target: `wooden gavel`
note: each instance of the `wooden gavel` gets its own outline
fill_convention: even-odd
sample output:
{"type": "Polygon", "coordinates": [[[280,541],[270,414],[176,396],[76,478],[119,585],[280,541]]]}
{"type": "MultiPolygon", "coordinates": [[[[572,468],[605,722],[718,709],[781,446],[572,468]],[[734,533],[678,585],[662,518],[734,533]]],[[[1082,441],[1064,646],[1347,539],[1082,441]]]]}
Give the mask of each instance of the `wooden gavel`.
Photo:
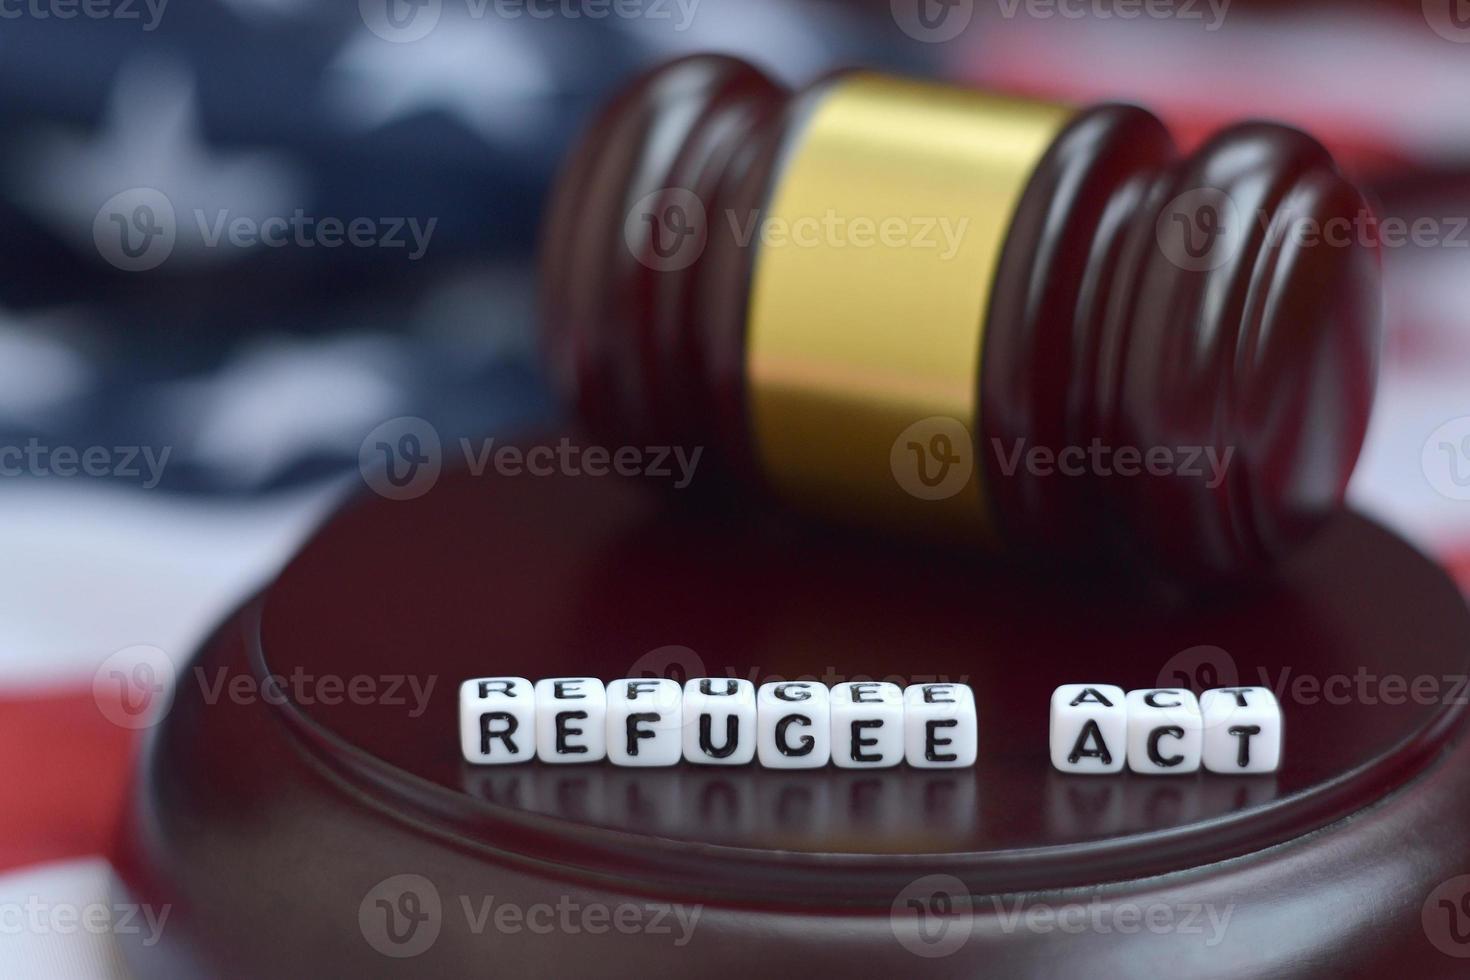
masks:
{"type": "Polygon", "coordinates": [[[708,446],[730,471],[814,512],[1076,561],[1141,562],[1192,579],[1236,576],[1264,567],[1300,543],[1340,504],[1368,424],[1380,330],[1380,269],[1367,205],[1318,143],[1294,129],[1258,122],[1231,127],[1183,157],[1158,118],[1139,108],[1112,104],[1083,109],[853,72],[835,75],[794,93],[737,59],[700,55],[661,66],[628,87],[597,119],[560,176],[545,229],[542,264],[545,345],[554,381],[600,439],[708,446]]]}

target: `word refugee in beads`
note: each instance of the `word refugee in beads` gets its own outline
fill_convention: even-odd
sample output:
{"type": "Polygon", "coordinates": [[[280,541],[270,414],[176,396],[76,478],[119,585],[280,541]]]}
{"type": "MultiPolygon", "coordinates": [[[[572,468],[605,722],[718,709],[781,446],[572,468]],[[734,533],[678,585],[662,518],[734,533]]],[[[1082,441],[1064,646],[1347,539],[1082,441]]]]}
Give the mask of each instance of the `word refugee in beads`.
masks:
{"type": "Polygon", "coordinates": [[[1145,689],[1126,692],[1117,686],[1097,684],[1065,684],[1053,691],[1050,709],[1050,753],[1053,767],[1067,773],[1104,774],[1121,772],[1125,765],[1133,772],[1146,775],[1187,774],[1203,768],[1211,773],[1248,775],[1274,772],[1279,768],[1283,736],[1282,711],[1273,693],[1265,687],[1233,687],[1208,690],[1199,698],[1183,689],[1145,689]]]}
{"type": "Polygon", "coordinates": [[[765,767],[787,769],[819,768],[828,764],[855,769],[893,767],[904,761],[916,768],[960,768],[974,765],[979,740],[973,691],[959,683],[921,683],[902,688],[887,682],[846,682],[829,689],[821,683],[798,681],[768,682],[757,688],[750,681],[732,678],[691,678],[683,687],[669,679],[625,678],[607,683],[591,677],[546,678],[535,683],[517,676],[470,679],[461,684],[459,721],[462,756],[472,764],[499,765],[539,760],[547,764],[589,763],[609,759],[614,765],[634,767],[674,766],[681,760],[711,766],[745,765],[756,759],[765,767]]]}

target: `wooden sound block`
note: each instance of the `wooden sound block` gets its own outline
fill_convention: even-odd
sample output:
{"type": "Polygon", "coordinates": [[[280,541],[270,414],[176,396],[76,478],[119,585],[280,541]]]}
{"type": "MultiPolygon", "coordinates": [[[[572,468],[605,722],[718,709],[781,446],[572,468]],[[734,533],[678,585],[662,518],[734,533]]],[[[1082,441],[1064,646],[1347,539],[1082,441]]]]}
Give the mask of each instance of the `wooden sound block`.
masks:
{"type": "Polygon", "coordinates": [[[793,976],[944,974],[1019,976],[1463,975],[1470,945],[1462,915],[1470,862],[1470,752],[1463,677],[1470,671],[1470,617],[1459,591],[1439,568],[1382,528],[1346,513],[1273,579],[1224,598],[1147,596],[1081,579],[1059,579],[803,525],[778,514],[735,510],[632,479],[474,477],[460,471],[410,502],[362,497],[326,525],[272,586],[222,626],[186,670],[140,767],[116,860],[128,900],[173,908],[161,944],[127,949],[141,977],[650,975],[793,976]],[[775,770],[758,767],[468,766],[459,758],[455,688],[476,675],[623,677],[638,673],[774,678],[956,680],[972,684],[979,712],[980,754],[973,770],[775,770]],[[1068,776],[1050,768],[1047,749],[1048,696],[1058,684],[1079,679],[1135,687],[1261,684],[1275,689],[1286,713],[1284,764],[1270,776],[1068,776]]]}

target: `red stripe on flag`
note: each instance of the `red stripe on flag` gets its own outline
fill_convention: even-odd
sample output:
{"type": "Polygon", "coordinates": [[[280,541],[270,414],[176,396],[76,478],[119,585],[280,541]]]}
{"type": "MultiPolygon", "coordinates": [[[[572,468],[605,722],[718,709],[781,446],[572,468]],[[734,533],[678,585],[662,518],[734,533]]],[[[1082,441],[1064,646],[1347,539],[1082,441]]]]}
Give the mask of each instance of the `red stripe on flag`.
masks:
{"type": "Polygon", "coordinates": [[[103,716],[90,690],[59,692],[27,698],[0,697],[0,735],[5,771],[0,787],[0,870],[47,861],[108,853],[130,771],[137,734],[113,724],[103,716]]]}

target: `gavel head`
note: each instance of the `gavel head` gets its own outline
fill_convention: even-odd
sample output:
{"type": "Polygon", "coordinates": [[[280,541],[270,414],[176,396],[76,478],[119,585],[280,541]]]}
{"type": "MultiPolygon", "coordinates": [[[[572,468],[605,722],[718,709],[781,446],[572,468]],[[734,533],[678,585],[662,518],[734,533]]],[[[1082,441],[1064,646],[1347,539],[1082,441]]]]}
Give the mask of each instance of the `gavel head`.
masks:
{"type": "Polygon", "coordinates": [[[835,75],[794,93],[738,59],[698,55],[644,75],[601,113],[560,176],[546,225],[542,264],[544,342],[554,380],[595,433],[606,440],[708,447],[731,472],[817,513],[1090,563],[1108,557],[1194,578],[1237,576],[1270,563],[1304,540],[1341,502],[1370,413],[1379,334],[1380,276],[1372,214],[1317,141],[1289,128],[1259,122],[1232,127],[1183,156],[1154,115],[1121,104],[1082,109],[855,73],[835,75]]]}

